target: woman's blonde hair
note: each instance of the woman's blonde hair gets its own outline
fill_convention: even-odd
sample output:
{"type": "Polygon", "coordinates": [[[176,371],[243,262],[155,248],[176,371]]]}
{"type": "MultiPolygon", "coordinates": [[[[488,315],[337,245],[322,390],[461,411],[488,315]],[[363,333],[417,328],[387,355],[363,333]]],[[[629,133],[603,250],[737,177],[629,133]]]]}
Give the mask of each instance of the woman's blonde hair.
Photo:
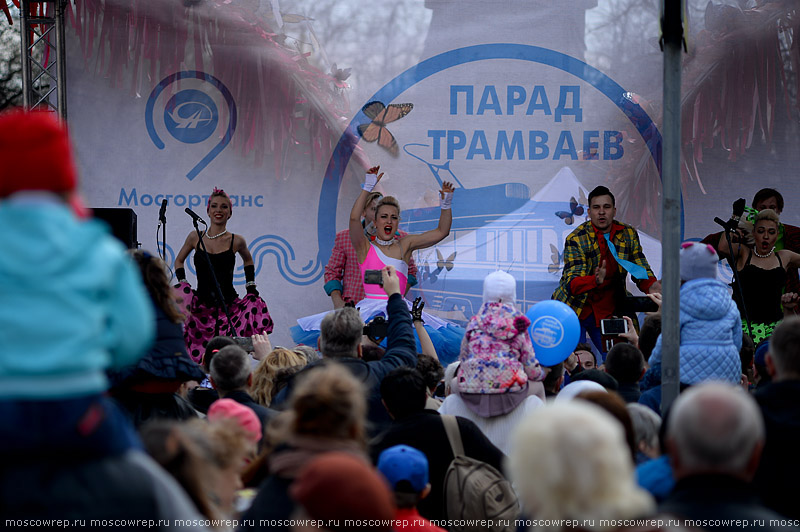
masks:
{"type": "Polygon", "coordinates": [[[752,222],[743,218],[738,225],[739,228],[743,233],[746,244],[751,247],[755,245],[755,225],[760,221],[770,221],[774,223],[778,226],[780,225],[779,217],[775,210],[769,209],[763,209],[756,214],[752,219],[752,222]]]}
{"type": "Polygon", "coordinates": [[[387,205],[392,206],[396,208],[398,212],[398,216],[400,215],[401,209],[398,201],[395,197],[391,196],[384,196],[378,203],[376,207],[376,218],[378,212],[382,206],[387,205]]]}
{"type": "MultiPolygon", "coordinates": [[[[637,485],[632,461],[621,424],[597,406],[581,401],[548,404],[536,410],[520,422],[512,435],[512,448],[508,470],[520,496],[520,502],[543,523],[556,523],[560,520],[569,519],[581,520],[588,530],[602,531],[616,529],[616,521],[646,516],[654,510],[654,502],[651,496],[637,485]]],[[[561,530],[560,526],[541,525],[534,530],[561,530]]]]}
{"type": "Polygon", "coordinates": [[[257,366],[253,373],[253,379],[250,389],[250,393],[258,403],[269,408],[275,392],[275,377],[280,370],[293,367],[304,367],[307,363],[305,358],[292,350],[280,347],[270,352],[257,366]]]}
{"type": "Polygon", "coordinates": [[[780,220],[778,214],[774,210],[770,209],[764,209],[759,211],[755,218],[753,225],[757,224],[759,221],[766,220],[771,221],[778,225],[780,224],[780,220]]]}

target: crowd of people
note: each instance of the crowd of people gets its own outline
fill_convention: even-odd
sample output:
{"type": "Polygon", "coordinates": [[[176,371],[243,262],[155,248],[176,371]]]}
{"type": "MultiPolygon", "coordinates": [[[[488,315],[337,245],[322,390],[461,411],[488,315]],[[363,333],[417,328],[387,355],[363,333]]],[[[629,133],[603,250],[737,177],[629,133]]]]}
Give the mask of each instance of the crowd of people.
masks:
{"type": "Polygon", "coordinates": [[[6,527],[48,529],[53,518],[121,528],[131,523],[167,530],[569,530],[604,531],[688,529],[733,530],[744,526],[787,531],[800,527],[793,486],[799,471],[792,458],[800,432],[800,317],[795,317],[798,255],[792,247],[793,229],[778,221],[784,202],[777,191],[758,192],[751,215],[729,244],[718,235],[681,246],[680,355],[681,394],[668,410],[660,402],[662,348],[660,311],[651,312],[641,323],[624,286],[629,273],[658,309],[660,286],[643,253],[634,227],[615,221],[615,198],[606,187],[598,187],[588,196],[589,218],[566,239],[563,277],[553,297],[576,311],[584,338],[555,365],[541,365],[529,333],[530,321],[517,305],[515,277],[499,270],[484,278],[482,306],[463,328],[430,315],[404,297],[413,277],[412,252],[438,243],[449,235],[454,188],[444,182],[438,228],[418,235],[400,233],[398,200],[373,193],[382,173],[372,167],[352,210],[346,240],[338,241],[324,284],[335,309],[299,320],[295,333],[315,341],[288,348],[271,346],[272,320],[256,287],[253,263],[245,239],[226,230],[233,209],[226,192],[215,188],[207,206],[209,229],[189,234],[175,261],[178,285],[170,287],[167,264],[145,251],[128,252],[88,215],[77,196],[77,177],[65,128],[45,113],[14,111],[0,115],[0,144],[24,158],[44,153],[41,166],[0,168],[0,219],[13,229],[0,260],[0,429],[4,463],[0,471],[0,514],[6,527]],[[719,257],[730,255],[747,288],[737,297],[717,276],[719,257]],[[236,255],[244,262],[247,294],[241,298],[232,285],[236,255]],[[611,317],[624,318],[628,330],[609,339],[600,324],[611,317]],[[193,250],[198,285],[187,284],[184,263],[193,250]],[[364,330],[377,315],[386,321],[381,339],[364,330]],[[764,338],[747,335],[757,325],[764,338]]]}

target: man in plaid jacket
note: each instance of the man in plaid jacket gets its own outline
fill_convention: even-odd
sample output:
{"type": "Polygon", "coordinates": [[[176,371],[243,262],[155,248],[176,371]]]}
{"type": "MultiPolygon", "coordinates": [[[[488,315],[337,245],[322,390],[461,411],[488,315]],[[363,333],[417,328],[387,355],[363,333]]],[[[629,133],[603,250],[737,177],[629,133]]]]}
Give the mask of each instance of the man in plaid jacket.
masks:
{"type": "Polygon", "coordinates": [[[627,294],[625,286],[628,270],[638,269],[640,279],[633,279],[643,293],[661,292],[661,285],[653,273],[642,250],[637,231],[631,226],[615,221],[615,197],[605,186],[598,186],[589,195],[588,199],[590,220],[577,227],[566,239],[564,250],[564,265],[560,283],[551,298],[567,303],[580,317],[582,342],[588,336],[601,353],[606,353],[601,341],[600,320],[625,315],[624,300],[627,294]]]}
{"type": "MultiPolygon", "coordinates": [[[[330,258],[325,267],[324,280],[325,280],[324,289],[331,298],[335,309],[342,308],[346,302],[356,303],[365,297],[363,282],[355,249],[350,238],[349,229],[336,233],[335,244],[330,258]]],[[[382,196],[379,192],[372,192],[367,200],[366,207],[362,215],[367,237],[374,233],[374,223],[376,207],[382,196]]],[[[413,258],[408,262],[408,289],[417,284],[416,276],[417,270],[413,258]]],[[[398,238],[402,238],[408,234],[400,230],[398,238]]]]}

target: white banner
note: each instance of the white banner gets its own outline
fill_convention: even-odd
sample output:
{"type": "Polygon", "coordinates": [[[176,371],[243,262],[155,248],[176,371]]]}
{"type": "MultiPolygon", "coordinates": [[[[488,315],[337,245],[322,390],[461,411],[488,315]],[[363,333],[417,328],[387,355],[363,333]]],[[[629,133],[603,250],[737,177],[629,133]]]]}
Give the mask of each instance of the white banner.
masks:
{"type": "MultiPolygon", "coordinates": [[[[658,48],[657,6],[654,2],[573,0],[561,2],[539,1],[410,0],[363,2],[309,0],[293,2],[202,0],[198,2],[97,0],[77,0],[69,21],[69,122],[80,160],[84,192],[90,206],[133,208],[138,216],[138,235],[144,249],[157,250],[157,213],[162,199],[168,199],[167,250],[170,261],[192,227],[185,206],[205,215],[205,199],[215,186],[226,189],[234,203],[229,229],[246,237],[256,264],[258,286],[275,320],[274,344],[289,343],[288,329],[298,317],[333,307],[322,289],[322,276],[337,230],[344,230],[366,166],[381,164],[383,193],[397,196],[403,208],[403,228],[414,233],[434,227],[439,216],[437,191],[444,179],[456,183],[452,235],[436,247],[417,253],[419,290],[428,310],[461,322],[477,309],[484,275],[499,267],[516,276],[522,308],[550,296],[559,278],[564,237],[586,218],[586,194],[597,185],[607,185],[617,197],[618,218],[639,228],[650,265],[660,274],[661,53],[658,48]],[[397,119],[385,124],[377,108],[408,103],[397,119]],[[370,143],[358,133],[369,124],[382,140],[370,143]]],[[[785,221],[796,224],[799,193],[792,185],[798,161],[797,130],[790,127],[796,92],[779,81],[781,68],[791,69],[791,56],[775,54],[720,56],[719,39],[749,39],[742,27],[759,28],[751,40],[789,49],[775,26],[786,14],[777,7],[747,10],[727,27],[713,27],[715,19],[701,16],[701,6],[690,6],[690,46],[684,88],[684,240],[714,232],[713,216],[727,218],[732,200],[770,185],[786,197],[785,221]],[[737,100],[715,101],[713,94],[736,94],[737,100]],[[749,68],[759,60],[774,71],[749,68]]],[[[243,294],[244,275],[239,264],[236,273],[237,290],[243,294]]]]}

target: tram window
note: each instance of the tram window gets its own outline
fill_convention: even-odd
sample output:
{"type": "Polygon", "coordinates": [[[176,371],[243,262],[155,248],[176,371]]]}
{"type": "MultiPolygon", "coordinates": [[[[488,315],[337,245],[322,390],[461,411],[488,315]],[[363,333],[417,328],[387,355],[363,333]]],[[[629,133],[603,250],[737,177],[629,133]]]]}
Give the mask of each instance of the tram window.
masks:
{"type": "Polygon", "coordinates": [[[496,236],[496,231],[488,231],[480,230],[476,232],[476,254],[478,262],[496,262],[496,244],[495,240],[496,236]]]}
{"type": "Polygon", "coordinates": [[[527,243],[526,250],[526,263],[536,263],[540,262],[538,231],[534,230],[525,230],[527,243]]]}

